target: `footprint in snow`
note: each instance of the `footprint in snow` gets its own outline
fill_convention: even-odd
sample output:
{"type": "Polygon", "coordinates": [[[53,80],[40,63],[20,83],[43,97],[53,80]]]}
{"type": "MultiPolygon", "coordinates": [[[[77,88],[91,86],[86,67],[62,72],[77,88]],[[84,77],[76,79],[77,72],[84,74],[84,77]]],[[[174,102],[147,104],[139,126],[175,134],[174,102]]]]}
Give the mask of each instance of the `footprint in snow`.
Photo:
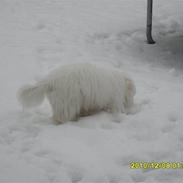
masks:
{"type": "Polygon", "coordinates": [[[131,175],[131,177],[133,181],[133,182],[137,183],[144,182],[146,181],[146,177],[147,176],[143,175],[144,174],[139,172],[136,174],[131,175]]]}
{"type": "Polygon", "coordinates": [[[175,124],[168,124],[164,126],[163,126],[161,130],[163,133],[168,133],[172,132],[175,128],[175,124]]]}
{"type": "Polygon", "coordinates": [[[168,120],[171,122],[176,122],[178,119],[178,113],[177,115],[176,111],[171,111],[173,112],[169,112],[168,115],[168,120]]]}
{"type": "Polygon", "coordinates": [[[37,23],[37,25],[35,27],[36,30],[39,31],[44,30],[46,28],[46,24],[42,23],[44,22],[41,22],[37,23]]]}

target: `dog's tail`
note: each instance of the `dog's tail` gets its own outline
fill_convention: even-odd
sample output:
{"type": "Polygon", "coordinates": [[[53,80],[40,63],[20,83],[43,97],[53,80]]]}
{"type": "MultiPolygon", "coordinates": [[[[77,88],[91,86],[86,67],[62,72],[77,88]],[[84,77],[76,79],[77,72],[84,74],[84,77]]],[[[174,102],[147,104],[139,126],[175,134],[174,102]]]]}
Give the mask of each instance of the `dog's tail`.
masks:
{"type": "Polygon", "coordinates": [[[47,88],[46,85],[41,82],[39,82],[34,85],[26,85],[19,89],[17,93],[17,97],[19,102],[21,103],[23,107],[28,108],[40,105],[43,101],[46,93],[47,92],[47,88]]]}

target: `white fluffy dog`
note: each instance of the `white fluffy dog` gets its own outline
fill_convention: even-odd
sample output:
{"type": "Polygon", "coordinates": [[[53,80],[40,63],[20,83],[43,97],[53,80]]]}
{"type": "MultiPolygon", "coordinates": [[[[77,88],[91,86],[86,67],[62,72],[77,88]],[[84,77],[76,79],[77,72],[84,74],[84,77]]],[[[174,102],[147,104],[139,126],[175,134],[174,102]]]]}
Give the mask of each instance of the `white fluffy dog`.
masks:
{"type": "Polygon", "coordinates": [[[22,87],[18,92],[18,99],[23,106],[24,107],[32,107],[41,104],[46,96],[52,108],[53,118],[57,123],[61,123],[72,120],[77,120],[81,116],[89,115],[102,110],[111,112],[113,114],[128,113],[130,108],[133,104],[133,98],[135,94],[135,87],[133,81],[118,69],[102,67],[87,63],[81,63],[79,64],[65,65],[54,71],[44,79],[38,82],[34,85],[26,86],[22,87]]]}

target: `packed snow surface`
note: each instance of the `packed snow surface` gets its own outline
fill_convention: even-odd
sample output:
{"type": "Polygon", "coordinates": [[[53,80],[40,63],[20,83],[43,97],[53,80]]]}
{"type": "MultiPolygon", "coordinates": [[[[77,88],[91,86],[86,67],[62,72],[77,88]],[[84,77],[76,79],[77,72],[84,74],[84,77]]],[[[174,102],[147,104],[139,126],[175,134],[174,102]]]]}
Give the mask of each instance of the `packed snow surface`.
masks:
{"type": "Polygon", "coordinates": [[[163,169],[136,170],[130,169],[130,162],[136,161],[151,162],[183,162],[183,45],[183,16],[182,12],[183,2],[179,0],[168,1],[164,0],[154,1],[153,35],[157,43],[153,45],[146,44],[145,32],[146,12],[146,0],[33,0],[0,0],[0,103],[0,183],[134,183],[138,182],[151,183],[165,182],[169,183],[182,183],[183,177],[183,170],[163,169]],[[105,112],[82,118],[77,122],[69,122],[62,125],[55,125],[50,117],[51,111],[47,101],[40,107],[23,111],[16,98],[16,90],[24,84],[39,80],[55,68],[63,65],[78,62],[89,62],[121,69],[132,77],[136,85],[135,107],[132,114],[127,115],[122,114],[120,124],[112,121],[111,115],[105,112]]]}

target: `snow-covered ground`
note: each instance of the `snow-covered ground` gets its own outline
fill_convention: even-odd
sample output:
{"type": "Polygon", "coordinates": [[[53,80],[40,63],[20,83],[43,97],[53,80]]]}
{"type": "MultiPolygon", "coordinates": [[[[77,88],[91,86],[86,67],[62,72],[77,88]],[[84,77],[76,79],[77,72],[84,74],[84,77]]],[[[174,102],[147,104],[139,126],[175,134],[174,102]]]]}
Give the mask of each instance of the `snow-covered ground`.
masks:
{"type": "Polygon", "coordinates": [[[136,182],[153,183],[164,182],[181,183],[183,179],[183,170],[130,170],[130,161],[155,161],[159,162],[166,161],[183,161],[183,72],[183,16],[182,12],[183,2],[179,0],[168,1],[164,0],[154,1],[154,38],[158,43],[154,45],[147,45],[145,41],[146,0],[46,0],[0,0],[0,80],[1,84],[0,95],[0,183],[132,183],[136,182]],[[135,113],[130,115],[124,115],[120,124],[111,121],[111,115],[103,112],[92,116],[82,118],[77,122],[70,122],[58,126],[54,125],[50,117],[50,107],[46,101],[41,107],[23,112],[16,99],[16,91],[22,85],[44,77],[51,70],[63,64],[75,63],[78,62],[89,62],[105,64],[122,69],[132,77],[136,84],[137,92],[135,98],[135,113]]]}

